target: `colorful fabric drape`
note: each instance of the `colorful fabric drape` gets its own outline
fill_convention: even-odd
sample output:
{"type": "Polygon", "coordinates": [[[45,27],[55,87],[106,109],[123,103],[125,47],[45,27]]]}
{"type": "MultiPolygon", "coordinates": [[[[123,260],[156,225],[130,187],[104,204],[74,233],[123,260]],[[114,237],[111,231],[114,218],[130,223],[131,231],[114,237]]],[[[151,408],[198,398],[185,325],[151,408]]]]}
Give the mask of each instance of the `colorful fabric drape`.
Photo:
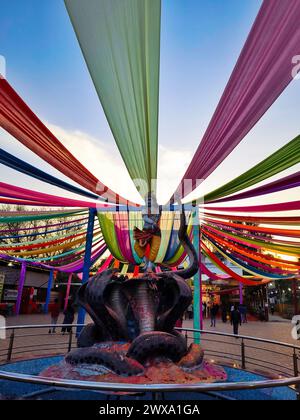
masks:
{"type": "Polygon", "coordinates": [[[161,234],[161,242],[159,250],[156,258],[156,262],[158,263],[162,263],[165,259],[169,244],[173,226],[174,222],[174,216],[175,216],[174,212],[164,212],[164,216],[161,220],[160,224],[161,234]]]}
{"type": "Polygon", "coordinates": [[[10,249],[11,250],[32,249],[40,247],[42,243],[44,247],[48,245],[51,245],[69,240],[78,237],[84,236],[86,232],[86,229],[82,230],[79,230],[81,231],[76,230],[65,235],[57,236],[56,234],[55,239],[49,240],[45,238],[31,241],[27,241],[15,243],[15,242],[9,244],[1,243],[0,244],[0,250],[10,249]]]}
{"type": "Polygon", "coordinates": [[[212,271],[208,269],[204,263],[200,263],[200,267],[201,273],[206,275],[211,279],[209,280],[217,281],[224,280],[222,281],[227,280],[231,278],[231,276],[225,274],[223,275],[217,275],[217,274],[212,272],[212,271]]]}
{"type": "Polygon", "coordinates": [[[291,272],[300,271],[300,264],[294,261],[290,261],[276,258],[271,256],[267,254],[263,254],[260,252],[256,252],[251,249],[240,244],[233,243],[226,239],[214,236],[207,232],[205,234],[206,237],[214,239],[216,243],[223,245],[223,247],[234,253],[238,254],[240,258],[245,257],[255,261],[262,262],[267,267],[280,267],[285,269],[286,271],[291,272]]]}
{"type": "MultiPolygon", "coordinates": [[[[241,231],[240,229],[234,228],[227,226],[221,225],[221,226],[215,223],[208,223],[204,226],[215,228],[219,230],[217,231],[221,231],[231,233],[241,237],[244,237],[247,241],[247,238],[258,239],[258,240],[263,239],[266,243],[271,242],[275,244],[291,245],[295,245],[300,241],[281,239],[282,238],[273,237],[269,234],[270,235],[263,235],[259,232],[252,231],[250,232],[245,229],[245,230],[241,231]]],[[[293,237],[296,239],[297,237],[298,236],[293,237]]]]}
{"type": "Polygon", "coordinates": [[[94,208],[101,207],[105,207],[109,208],[110,206],[102,202],[95,203],[66,198],[43,193],[19,187],[1,182],[0,183],[0,194],[1,196],[17,198],[18,199],[28,199],[33,201],[37,201],[39,206],[42,201],[43,205],[53,206],[74,207],[94,208]]]}
{"type": "Polygon", "coordinates": [[[128,212],[116,212],[113,216],[115,232],[116,234],[116,239],[120,249],[121,253],[124,257],[127,262],[135,264],[135,260],[132,252],[132,248],[131,244],[129,227],[128,212]]]}
{"type": "Polygon", "coordinates": [[[286,276],[277,274],[273,274],[269,272],[265,269],[264,271],[260,270],[259,270],[252,265],[250,265],[243,263],[240,259],[236,258],[230,253],[228,253],[228,251],[224,249],[218,244],[212,240],[209,240],[210,244],[214,247],[216,251],[220,254],[226,259],[231,262],[238,267],[243,269],[245,271],[252,275],[256,276],[257,275],[261,277],[266,278],[273,280],[290,279],[288,278],[294,277],[295,273],[292,275],[288,275],[286,276]]]}
{"type": "Polygon", "coordinates": [[[227,197],[216,200],[209,201],[209,203],[219,203],[250,198],[256,197],[282,191],[293,188],[300,187],[300,171],[293,174],[259,187],[227,197]]]}
{"type": "Polygon", "coordinates": [[[233,279],[246,285],[253,286],[258,285],[262,285],[262,284],[267,281],[260,280],[262,281],[257,281],[257,278],[253,279],[254,280],[249,280],[239,275],[232,270],[221,261],[214,253],[210,251],[204,243],[201,244],[202,248],[204,252],[211,261],[224,272],[228,275],[233,279]]]}
{"type": "MultiPolygon", "coordinates": [[[[107,212],[103,213],[99,211],[98,215],[101,231],[112,255],[119,261],[123,263],[128,263],[141,264],[142,260],[137,255],[134,250],[134,244],[133,231],[135,226],[141,229],[143,228],[143,221],[141,212],[120,212],[115,213],[107,212]]],[[[163,211],[160,218],[161,240],[159,250],[155,262],[156,264],[160,264],[173,266],[178,265],[184,261],[186,254],[178,239],[178,219],[175,220],[175,216],[173,212],[163,211]]],[[[192,219],[190,216],[188,224],[188,233],[191,238],[192,232],[192,219]]]]}
{"type": "Polygon", "coordinates": [[[151,181],[157,179],[157,151],[158,117],[159,68],[160,54],[160,22],[161,4],[160,0],[90,0],[82,7],[82,0],[64,0],[81,48],[101,103],[116,142],[132,180],[143,180],[142,184],[138,183],[143,198],[148,190],[155,190],[155,186],[151,185],[151,181]]]}
{"type": "MultiPolygon", "coordinates": [[[[184,191],[184,196],[191,192],[196,186],[196,180],[206,179],[233,150],[254,126],[293,79],[293,67],[292,58],[299,55],[300,35],[300,2],[296,0],[264,0],[260,10],[228,83],[207,130],[183,178],[182,185],[185,178],[193,181],[193,185],[184,191]]],[[[181,183],[175,192],[181,196],[181,183]]]]}
{"type": "Polygon", "coordinates": [[[11,216],[13,217],[8,216],[0,217],[0,225],[4,223],[6,224],[9,223],[24,222],[38,220],[45,220],[56,219],[62,217],[73,217],[81,214],[86,211],[80,210],[76,210],[74,211],[62,212],[58,212],[47,214],[34,214],[36,215],[29,214],[28,216],[24,215],[18,216],[11,216]]]}
{"type": "MultiPolygon", "coordinates": [[[[219,199],[254,185],[287,169],[300,162],[300,136],[298,136],[283,147],[255,166],[241,175],[210,193],[204,196],[204,201],[209,202],[216,201],[220,202],[232,200],[235,197],[230,197],[226,199],[218,200],[219,199]]],[[[300,185],[300,171],[295,180],[295,174],[285,178],[281,182],[285,181],[283,185],[277,182],[272,185],[260,187],[260,195],[264,193],[264,188],[269,193],[279,191],[284,187],[289,188],[300,185]]],[[[249,192],[236,195],[235,199],[246,198],[256,196],[257,191],[253,190],[252,193],[249,192]]]]}
{"type": "Polygon", "coordinates": [[[294,202],[290,202],[271,204],[252,206],[230,207],[220,207],[206,206],[205,209],[209,211],[229,212],[233,211],[234,212],[278,212],[291,211],[300,210],[300,201],[292,201],[294,202]]]}
{"type": "Polygon", "coordinates": [[[101,266],[97,272],[97,274],[98,274],[109,268],[109,267],[113,260],[113,256],[110,254],[109,256],[101,266]]]}
{"type": "Polygon", "coordinates": [[[295,242],[295,246],[287,245],[281,245],[266,241],[255,239],[246,238],[243,236],[223,231],[209,226],[206,226],[202,228],[205,232],[209,231],[211,235],[216,234],[226,238],[234,240],[239,243],[243,244],[247,246],[252,247],[259,249],[265,249],[279,251],[277,252],[281,253],[293,256],[300,256],[300,247],[295,242]]]}
{"type": "Polygon", "coordinates": [[[224,219],[233,221],[234,220],[242,222],[248,222],[257,224],[261,224],[282,225],[296,226],[300,225],[300,217],[287,216],[277,217],[276,216],[264,217],[247,216],[230,214],[221,214],[206,212],[205,210],[204,214],[205,216],[220,219],[224,219]]]}
{"type": "Polygon", "coordinates": [[[246,231],[264,233],[271,235],[290,237],[292,237],[296,238],[300,237],[300,229],[286,229],[270,228],[258,226],[252,226],[243,224],[243,225],[235,223],[215,220],[215,219],[206,218],[204,219],[205,223],[217,225],[220,229],[220,227],[225,227],[232,228],[244,231],[246,231]]]}
{"type": "MultiPolygon", "coordinates": [[[[74,273],[82,271],[84,263],[84,258],[82,258],[69,264],[63,265],[62,266],[56,265],[51,265],[43,263],[39,261],[15,257],[9,256],[5,254],[0,254],[0,259],[8,261],[23,262],[23,261],[27,262],[29,266],[37,267],[49,270],[52,270],[69,273],[74,273]]],[[[106,252],[107,248],[105,244],[93,250],[91,260],[91,266],[106,252]]]]}
{"type": "MultiPolygon", "coordinates": [[[[42,232],[38,232],[23,234],[8,235],[0,236],[0,240],[4,240],[21,238],[28,237],[32,238],[47,234],[58,233],[63,231],[67,231],[71,230],[75,228],[81,227],[86,225],[86,221],[82,223],[77,223],[73,225],[56,229],[49,229],[48,231],[48,228],[42,232]]],[[[31,229],[40,230],[43,228],[39,226],[38,228],[28,228],[31,229]]],[[[26,230],[28,229],[21,229],[21,231],[26,230]]],[[[0,233],[2,233],[1,229],[0,233]]]]}
{"type": "Polygon", "coordinates": [[[68,191],[94,199],[99,199],[100,197],[94,194],[72,185],[53,176],[25,162],[10,154],[2,149],[0,149],[0,163],[6,166],[25,174],[47,183],[51,184],[64,189],[68,191]]]}
{"type": "Polygon", "coordinates": [[[113,213],[98,213],[98,217],[101,229],[101,231],[104,237],[106,243],[112,255],[118,260],[122,262],[126,262],[125,258],[121,252],[117,238],[114,222],[113,213]]]}
{"type": "Polygon", "coordinates": [[[62,173],[88,190],[98,195],[103,197],[112,203],[128,204],[135,205],[112,191],[86,169],[63,145],[38,118],[14,90],[4,78],[0,77],[0,126],[3,128],[20,142],[62,173]]]}

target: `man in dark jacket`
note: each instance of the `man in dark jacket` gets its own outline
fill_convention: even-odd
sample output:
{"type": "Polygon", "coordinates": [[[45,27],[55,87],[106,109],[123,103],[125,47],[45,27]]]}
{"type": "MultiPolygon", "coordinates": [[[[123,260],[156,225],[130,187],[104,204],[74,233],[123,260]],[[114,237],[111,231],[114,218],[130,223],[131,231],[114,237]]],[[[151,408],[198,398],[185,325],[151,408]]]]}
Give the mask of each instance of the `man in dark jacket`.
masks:
{"type": "Polygon", "coordinates": [[[233,331],[234,335],[238,335],[239,326],[241,326],[242,322],[241,315],[239,311],[237,306],[235,306],[233,311],[231,311],[231,325],[233,325],[233,331]]]}
{"type": "Polygon", "coordinates": [[[214,303],[211,309],[211,327],[216,327],[216,319],[219,309],[219,305],[218,305],[214,303]]]}

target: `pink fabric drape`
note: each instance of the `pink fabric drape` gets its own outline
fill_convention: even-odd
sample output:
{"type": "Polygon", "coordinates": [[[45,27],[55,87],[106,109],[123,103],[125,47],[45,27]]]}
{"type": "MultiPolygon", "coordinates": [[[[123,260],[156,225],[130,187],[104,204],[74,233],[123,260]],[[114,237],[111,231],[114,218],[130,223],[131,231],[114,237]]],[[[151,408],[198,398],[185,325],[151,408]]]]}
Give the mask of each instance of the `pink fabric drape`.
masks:
{"type": "MultiPolygon", "coordinates": [[[[43,193],[38,192],[31,190],[0,182],[0,196],[15,198],[19,200],[29,200],[38,203],[39,206],[41,203],[47,203],[52,206],[75,207],[91,208],[104,207],[110,207],[110,205],[100,202],[95,203],[84,201],[66,198],[43,193]]],[[[44,204],[42,205],[48,205],[44,204]]]]}
{"type": "Polygon", "coordinates": [[[201,273],[207,275],[211,280],[215,281],[222,280],[226,280],[231,278],[231,276],[224,274],[226,275],[218,275],[214,273],[210,270],[207,268],[205,264],[201,262],[200,265],[201,273]]]}
{"type": "Polygon", "coordinates": [[[98,269],[97,274],[101,273],[102,272],[107,269],[108,269],[109,266],[113,259],[113,257],[111,254],[106,260],[102,266],[98,269]]]}
{"type": "Polygon", "coordinates": [[[114,220],[114,224],[118,245],[122,254],[126,260],[130,263],[135,264],[135,260],[132,251],[130,237],[130,233],[128,217],[128,213],[116,212],[113,216],[114,220]]]}
{"type": "MultiPolygon", "coordinates": [[[[232,151],[254,126],[293,79],[293,69],[296,65],[292,63],[292,58],[300,54],[300,0],[264,0],[260,10],[236,65],[211,121],[197,150],[182,180],[182,186],[184,179],[193,180],[193,185],[187,187],[184,192],[184,196],[191,192],[196,186],[196,179],[206,179],[232,151]]],[[[175,191],[181,195],[181,183],[175,191]]]]}

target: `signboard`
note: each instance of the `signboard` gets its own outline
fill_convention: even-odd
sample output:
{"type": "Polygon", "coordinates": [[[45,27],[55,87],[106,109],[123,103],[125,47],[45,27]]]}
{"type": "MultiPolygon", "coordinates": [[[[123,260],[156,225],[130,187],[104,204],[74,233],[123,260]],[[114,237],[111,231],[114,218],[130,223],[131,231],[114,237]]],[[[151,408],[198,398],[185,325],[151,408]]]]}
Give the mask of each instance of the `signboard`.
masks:
{"type": "Polygon", "coordinates": [[[1,302],[3,291],[4,286],[5,274],[1,273],[0,274],[0,302],[1,302]]]}
{"type": "Polygon", "coordinates": [[[14,289],[5,289],[3,295],[3,300],[8,301],[16,301],[17,299],[18,291],[14,289]]]}

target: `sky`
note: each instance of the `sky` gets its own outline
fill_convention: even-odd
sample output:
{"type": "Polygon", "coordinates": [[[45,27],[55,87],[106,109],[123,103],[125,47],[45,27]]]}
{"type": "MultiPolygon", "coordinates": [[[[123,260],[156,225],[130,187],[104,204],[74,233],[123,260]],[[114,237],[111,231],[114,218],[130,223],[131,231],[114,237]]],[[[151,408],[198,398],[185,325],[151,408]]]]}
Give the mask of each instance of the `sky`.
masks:
{"type": "MultiPolygon", "coordinates": [[[[113,190],[134,201],[140,200],[119,154],[94,88],[63,2],[63,0],[0,0],[0,54],[6,59],[6,76],[9,82],[31,108],[85,166],[113,190]]],[[[162,0],[161,64],[160,75],[159,150],[158,173],[158,200],[163,203],[176,188],[195,152],[221,96],[261,4],[261,0],[162,0]]],[[[272,107],[232,153],[202,185],[201,192],[208,192],[239,175],[300,134],[300,80],[294,80],[272,107]]],[[[3,149],[62,179],[68,179],[32,153],[0,128],[0,144],[3,149]]],[[[30,178],[0,165],[0,179],[4,182],[53,194],[79,198],[73,194],[30,178]]],[[[296,199],[300,192],[299,188],[289,192],[278,193],[252,200],[243,200],[242,204],[285,201],[296,199]]],[[[299,165],[274,177],[270,181],[300,169],[299,165]]]]}

